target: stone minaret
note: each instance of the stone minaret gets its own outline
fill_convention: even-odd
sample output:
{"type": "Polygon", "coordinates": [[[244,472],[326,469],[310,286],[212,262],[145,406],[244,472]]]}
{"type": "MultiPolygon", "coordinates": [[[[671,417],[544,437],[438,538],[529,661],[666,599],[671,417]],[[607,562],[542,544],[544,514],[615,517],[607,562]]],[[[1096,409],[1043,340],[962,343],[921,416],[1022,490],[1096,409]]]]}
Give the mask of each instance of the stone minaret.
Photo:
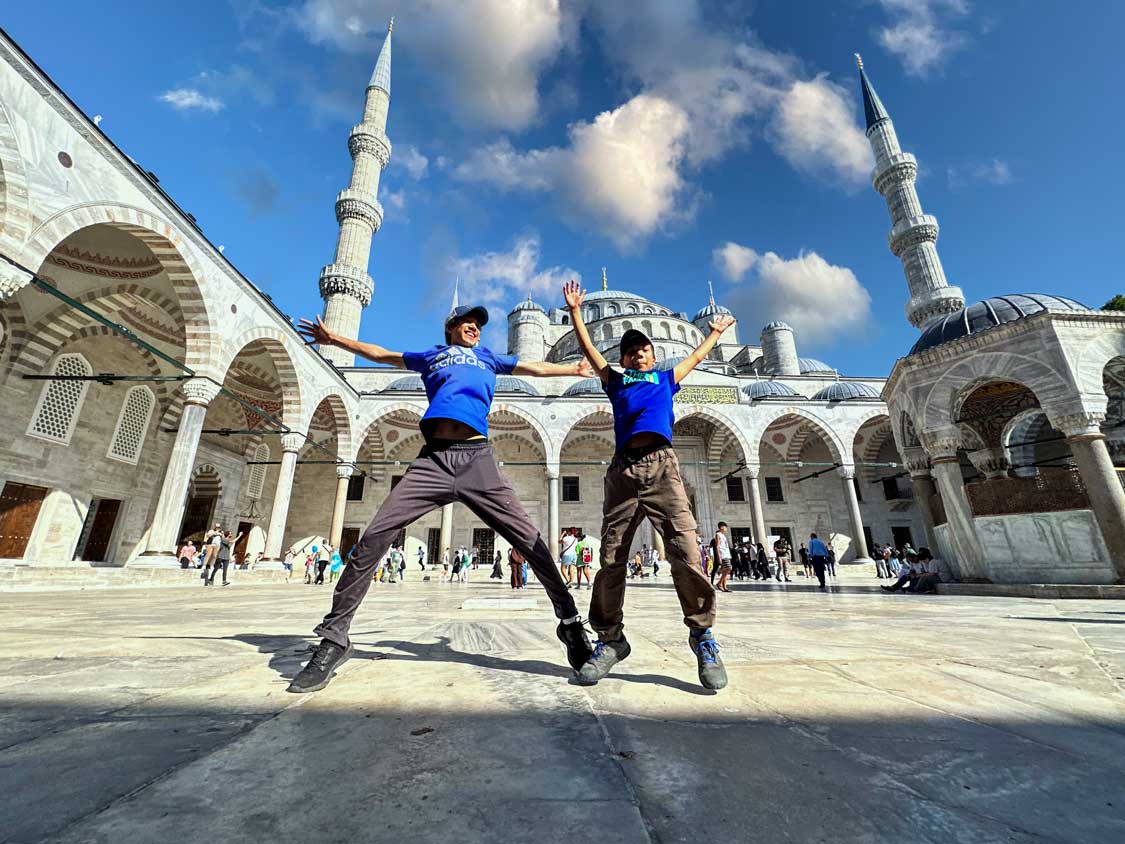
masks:
{"type": "MultiPolygon", "coordinates": [[[[368,272],[372,236],[381,226],[384,211],[376,198],[382,169],[386,167],[391,154],[391,146],[385,132],[390,99],[392,18],[388,27],[388,32],[366,91],[365,106],[362,121],[350,131],[348,146],[353,162],[352,176],[348,187],[337,196],[335,208],[339,229],[334,261],[322,269],[319,284],[321,296],[325,301],[324,323],[332,332],[357,339],[362,311],[371,301],[374,283],[368,272]]],[[[320,352],[336,366],[354,366],[354,355],[336,347],[321,347],[320,352]]]]}
{"type": "Polygon", "coordinates": [[[920,330],[935,320],[963,308],[965,301],[960,288],[949,285],[936,249],[939,227],[935,217],[923,213],[915,187],[917,162],[912,154],[902,152],[893,124],[864,71],[861,56],[855,54],[860,76],[866,123],[866,132],[876,160],[872,178],[874,188],[886,199],[892,222],[888,240],[892,253],[902,261],[911,296],[905,308],[909,322],[920,330]]]}

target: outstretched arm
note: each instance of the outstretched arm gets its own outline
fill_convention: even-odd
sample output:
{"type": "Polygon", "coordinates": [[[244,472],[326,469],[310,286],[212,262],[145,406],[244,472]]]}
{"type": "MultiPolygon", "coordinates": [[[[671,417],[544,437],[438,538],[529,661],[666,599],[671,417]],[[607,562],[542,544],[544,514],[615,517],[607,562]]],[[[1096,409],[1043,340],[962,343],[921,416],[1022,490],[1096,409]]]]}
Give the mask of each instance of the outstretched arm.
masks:
{"type": "Polygon", "coordinates": [[[593,377],[594,373],[587,360],[583,359],[575,363],[565,364],[558,364],[547,362],[528,362],[520,361],[512,370],[513,374],[541,377],[554,376],[572,376],[593,377]]]}
{"type": "Polygon", "coordinates": [[[402,368],[404,364],[402,353],[391,351],[375,344],[366,343],[337,335],[328,330],[318,315],[315,323],[305,319],[300,319],[297,330],[308,344],[335,346],[352,352],[373,362],[391,365],[402,368]]]}
{"type": "Polygon", "coordinates": [[[728,315],[718,315],[709,324],[711,332],[695,350],[674,368],[674,379],[676,383],[680,382],[700,363],[704,360],[715,345],[723,332],[736,323],[735,319],[728,315]]]}
{"type": "Polygon", "coordinates": [[[593,369],[604,385],[608,380],[608,365],[605,359],[595,346],[584,323],[581,313],[581,307],[585,293],[580,284],[572,279],[564,285],[564,296],[579,345],[593,369]]]}

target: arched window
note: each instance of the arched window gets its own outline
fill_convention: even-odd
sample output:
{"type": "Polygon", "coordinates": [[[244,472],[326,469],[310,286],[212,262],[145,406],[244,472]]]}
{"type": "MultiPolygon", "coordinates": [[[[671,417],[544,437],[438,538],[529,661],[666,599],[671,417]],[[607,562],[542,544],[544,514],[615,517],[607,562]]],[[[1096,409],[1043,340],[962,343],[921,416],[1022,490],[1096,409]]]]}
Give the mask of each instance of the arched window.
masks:
{"type": "Polygon", "coordinates": [[[647,336],[651,338],[653,334],[652,322],[649,320],[645,320],[641,322],[642,326],[642,330],[647,336]]]}
{"type": "Polygon", "coordinates": [[[133,464],[137,463],[146,437],[149,421],[155,405],[155,396],[147,386],[135,386],[127,390],[107,456],[113,459],[133,464]]]}
{"type": "Polygon", "coordinates": [[[627,306],[627,313],[632,314],[639,314],[639,309],[637,305],[632,303],[627,306]]]}
{"type": "Polygon", "coordinates": [[[256,464],[251,465],[247,485],[247,496],[252,499],[257,499],[262,496],[268,467],[263,462],[270,460],[270,448],[263,443],[258,445],[253,453],[252,459],[256,464]]]}
{"type": "Polygon", "coordinates": [[[627,331],[633,328],[631,321],[625,320],[622,325],[623,331],[627,331]]]}
{"type": "MultiPolygon", "coordinates": [[[[65,444],[69,443],[89,385],[88,381],[75,380],[57,381],[52,380],[45,383],[30,425],[27,431],[27,435],[65,444]]],[[[51,375],[70,376],[92,376],[92,368],[81,354],[63,354],[56,359],[51,370],[51,375]]]]}
{"type": "Polygon", "coordinates": [[[589,318],[591,322],[599,320],[601,317],[601,313],[600,308],[596,305],[592,305],[594,306],[590,306],[589,313],[589,318]]]}
{"type": "Polygon", "coordinates": [[[564,314],[561,318],[562,325],[563,324],[569,324],[569,316],[565,315],[564,314]]]}
{"type": "Polygon", "coordinates": [[[653,314],[655,313],[655,309],[651,306],[645,306],[644,311],[644,313],[649,314],[653,314]]]}
{"type": "Polygon", "coordinates": [[[608,315],[615,316],[620,314],[620,310],[619,306],[615,303],[610,303],[608,306],[608,315]]]}
{"type": "Polygon", "coordinates": [[[607,323],[604,328],[604,338],[611,341],[614,337],[614,329],[612,323],[607,323]]]}
{"type": "Polygon", "coordinates": [[[678,326],[678,332],[680,340],[685,343],[687,342],[687,336],[685,328],[682,326],[678,326]]]}
{"type": "Polygon", "coordinates": [[[661,329],[661,333],[660,335],[662,338],[671,339],[671,332],[670,325],[666,322],[662,322],[660,325],[661,329]]]}

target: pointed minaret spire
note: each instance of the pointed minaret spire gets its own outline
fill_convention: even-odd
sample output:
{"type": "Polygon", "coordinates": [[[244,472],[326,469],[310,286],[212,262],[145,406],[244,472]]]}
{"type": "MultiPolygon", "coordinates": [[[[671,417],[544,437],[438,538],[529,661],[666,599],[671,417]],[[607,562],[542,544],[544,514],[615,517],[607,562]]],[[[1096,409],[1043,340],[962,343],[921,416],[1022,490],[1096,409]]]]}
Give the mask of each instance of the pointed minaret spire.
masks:
{"type": "MultiPolygon", "coordinates": [[[[324,321],[330,331],[352,339],[357,339],[363,309],[369,305],[373,294],[374,282],[368,273],[372,238],[381,226],[384,210],[376,198],[382,170],[389,161],[392,146],[385,132],[389,107],[392,20],[366,92],[362,122],[352,128],[348,141],[353,167],[350,183],[336,198],[335,209],[339,230],[334,260],[321,271],[319,285],[321,296],[325,300],[324,321]]],[[[337,366],[354,366],[354,355],[337,346],[320,348],[323,356],[337,366]]]]}
{"type": "Polygon", "coordinates": [[[892,120],[868,79],[860,55],[856,54],[866,121],[866,134],[875,157],[875,168],[872,175],[873,186],[886,200],[893,225],[888,239],[891,252],[901,260],[911,296],[906,305],[906,314],[912,325],[921,330],[933,322],[964,307],[965,301],[960,288],[949,285],[936,247],[939,228],[936,218],[923,212],[915,186],[917,162],[914,156],[901,150],[892,120]]]}
{"type": "Polygon", "coordinates": [[[451,313],[459,307],[459,275],[455,280],[455,284],[452,299],[450,311],[451,313]]]}
{"type": "Polygon", "coordinates": [[[602,272],[602,276],[601,280],[602,284],[602,290],[607,292],[608,288],[608,284],[606,272],[606,267],[601,268],[602,272]]]}
{"type": "Polygon", "coordinates": [[[716,304],[714,295],[712,282],[708,279],[709,299],[709,305],[713,308],[716,304]]]}

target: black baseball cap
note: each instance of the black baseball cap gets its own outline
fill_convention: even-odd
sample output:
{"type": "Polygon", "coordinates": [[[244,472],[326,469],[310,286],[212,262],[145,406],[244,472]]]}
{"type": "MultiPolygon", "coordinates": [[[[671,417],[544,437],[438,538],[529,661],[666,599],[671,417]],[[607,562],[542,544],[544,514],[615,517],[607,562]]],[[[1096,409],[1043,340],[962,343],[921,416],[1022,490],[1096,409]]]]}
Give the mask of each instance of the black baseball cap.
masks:
{"type": "Polygon", "coordinates": [[[631,349],[643,345],[652,345],[651,339],[644,333],[636,329],[628,329],[622,336],[619,347],[620,355],[623,356],[631,349]]]}
{"type": "Polygon", "coordinates": [[[450,328],[457,322],[467,317],[471,317],[475,318],[479,327],[482,327],[487,323],[489,318],[487,309],[479,305],[465,305],[453,309],[446,318],[444,325],[445,332],[448,335],[450,328]]]}

